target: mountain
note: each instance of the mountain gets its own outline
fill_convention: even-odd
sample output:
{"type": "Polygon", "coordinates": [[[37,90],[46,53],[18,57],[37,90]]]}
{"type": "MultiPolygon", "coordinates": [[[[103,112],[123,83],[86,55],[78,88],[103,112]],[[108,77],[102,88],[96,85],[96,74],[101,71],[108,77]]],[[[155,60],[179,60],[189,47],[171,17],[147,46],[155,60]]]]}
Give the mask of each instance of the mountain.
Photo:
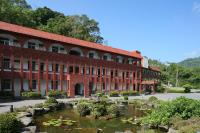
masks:
{"type": "Polygon", "coordinates": [[[178,65],[189,68],[200,67],[200,57],[195,57],[197,58],[189,58],[178,63],[178,65]]]}

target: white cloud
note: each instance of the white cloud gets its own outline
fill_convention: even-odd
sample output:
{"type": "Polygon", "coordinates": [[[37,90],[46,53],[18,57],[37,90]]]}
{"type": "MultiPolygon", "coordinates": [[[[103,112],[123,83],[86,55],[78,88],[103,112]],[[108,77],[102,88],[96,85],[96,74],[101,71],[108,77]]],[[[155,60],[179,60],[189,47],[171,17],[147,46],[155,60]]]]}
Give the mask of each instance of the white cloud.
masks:
{"type": "Polygon", "coordinates": [[[200,55],[200,48],[198,49],[197,49],[191,52],[185,54],[186,58],[190,58],[199,57],[200,55]]]}
{"type": "Polygon", "coordinates": [[[197,2],[197,1],[193,3],[193,9],[192,7],[193,12],[198,13],[196,14],[200,14],[200,2],[197,2]]]}

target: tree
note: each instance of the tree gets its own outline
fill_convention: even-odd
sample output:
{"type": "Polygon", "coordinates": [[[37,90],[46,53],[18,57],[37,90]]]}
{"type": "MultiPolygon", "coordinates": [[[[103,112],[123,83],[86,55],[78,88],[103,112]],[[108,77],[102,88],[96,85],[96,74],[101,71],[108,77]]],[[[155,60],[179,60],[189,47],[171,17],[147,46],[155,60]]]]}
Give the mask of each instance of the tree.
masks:
{"type": "Polygon", "coordinates": [[[30,6],[27,4],[25,0],[1,0],[0,5],[0,20],[3,21],[16,24],[30,27],[34,27],[35,26],[35,22],[33,20],[32,15],[33,11],[32,11],[30,6]]]}
{"type": "Polygon", "coordinates": [[[100,30],[98,26],[98,22],[92,19],[90,19],[85,15],[80,15],[82,16],[76,15],[72,16],[68,16],[64,17],[59,16],[55,18],[51,18],[47,23],[47,25],[41,25],[39,28],[45,31],[59,34],[76,38],[83,40],[99,43],[102,43],[103,39],[100,35],[100,30]]]}
{"type": "Polygon", "coordinates": [[[49,19],[55,18],[58,17],[65,17],[64,14],[54,11],[47,7],[42,7],[44,8],[38,8],[34,11],[33,15],[34,21],[35,19],[36,25],[40,26],[38,25],[46,25],[49,19]]]}

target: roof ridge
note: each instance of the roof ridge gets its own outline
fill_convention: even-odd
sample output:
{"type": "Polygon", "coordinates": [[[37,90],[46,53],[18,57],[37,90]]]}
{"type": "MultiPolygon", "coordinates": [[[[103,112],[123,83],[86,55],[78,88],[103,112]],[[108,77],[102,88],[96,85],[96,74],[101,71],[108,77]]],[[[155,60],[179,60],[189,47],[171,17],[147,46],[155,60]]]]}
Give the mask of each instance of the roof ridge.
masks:
{"type": "Polygon", "coordinates": [[[48,32],[36,29],[31,28],[18,25],[5,22],[1,21],[0,22],[0,29],[21,34],[30,35],[28,36],[33,36],[50,40],[58,41],[60,42],[67,43],[84,47],[87,47],[93,49],[97,49],[101,51],[104,51],[119,54],[128,56],[138,58],[142,58],[141,54],[139,53],[135,53],[128,51],[117,48],[112,48],[114,47],[104,45],[99,43],[90,42],[88,41],[82,40],[75,38],[69,37],[62,35],[48,32]]]}

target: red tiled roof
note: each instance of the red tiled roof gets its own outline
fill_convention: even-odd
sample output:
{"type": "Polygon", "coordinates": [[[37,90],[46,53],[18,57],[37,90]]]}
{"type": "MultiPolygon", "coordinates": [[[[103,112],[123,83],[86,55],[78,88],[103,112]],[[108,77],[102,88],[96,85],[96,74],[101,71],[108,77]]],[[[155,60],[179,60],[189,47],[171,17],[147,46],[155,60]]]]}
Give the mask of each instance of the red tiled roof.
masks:
{"type": "Polygon", "coordinates": [[[156,71],[160,72],[161,71],[159,67],[150,66],[149,68],[154,71],[156,71]]]}
{"type": "Polygon", "coordinates": [[[131,52],[115,48],[112,48],[112,47],[99,44],[82,40],[77,39],[60,35],[46,32],[38,30],[25,27],[8,23],[0,21],[0,30],[3,30],[18,33],[27,35],[42,38],[57,41],[65,43],[67,43],[84,47],[86,47],[90,48],[114,53],[124,55],[131,57],[139,58],[141,59],[142,57],[140,53],[141,52],[135,51],[131,52]]]}

